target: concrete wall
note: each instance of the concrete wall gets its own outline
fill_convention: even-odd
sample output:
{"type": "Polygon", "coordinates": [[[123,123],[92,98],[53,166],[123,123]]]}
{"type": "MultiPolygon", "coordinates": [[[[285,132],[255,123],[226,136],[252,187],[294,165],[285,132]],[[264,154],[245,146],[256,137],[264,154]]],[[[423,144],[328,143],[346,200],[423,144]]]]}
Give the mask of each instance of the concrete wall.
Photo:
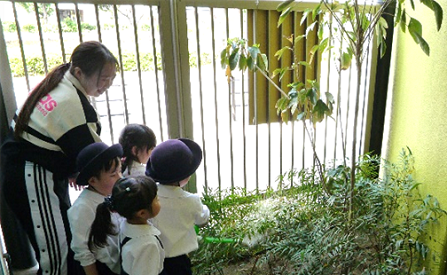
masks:
{"type": "MultiPolygon", "coordinates": [[[[447,0],[438,0],[444,11],[444,18],[441,30],[437,32],[434,16],[432,11],[416,2],[419,6],[412,15],[422,23],[423,29],[423,36],[429,44],[431,49],[430,56],[426,56],[417,44],[413,40],[408,32],[404,33],[397,27],[394,41],[389,92],[389,97],[387,101],[386,131],[383,142],[384,146],[382,151],[385,158],[393,161],[397,160],[401,149],[407,146],[411,149],[415,158],[415,166],[416,170],[415,179],[422,184],[420,188],[423,197],[430,193],[438,199],[442,208],[447,210],[447,43],[447,0]]],[[[441,265],[437,266],[430,261],[428,266],[434,270],[429,274],[445,274],[445,260],[447,260],[447,219],[443,218],[439,225],[430,228],[430,234],[432,238],[431,248],[442,252],[441,265]]]]}

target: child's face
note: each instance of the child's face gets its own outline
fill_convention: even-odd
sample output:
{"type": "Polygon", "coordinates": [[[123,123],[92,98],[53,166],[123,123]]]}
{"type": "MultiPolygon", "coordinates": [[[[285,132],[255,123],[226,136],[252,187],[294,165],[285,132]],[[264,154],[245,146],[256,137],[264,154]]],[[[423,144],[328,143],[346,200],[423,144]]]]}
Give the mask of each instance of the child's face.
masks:
{"type": "Polygon", "coordinates": [[[118,161],[118,165],[112,165],[112,166],[109,171],[102,170],[100,173],[99,178],[96,177],[92,177],[88,183],[92,186],[99,192],[103,195],[107,196],[107,195],[111,194],[113,187],[117,180],[119,180],[122,176],[121,169],[121,165],[118,161]]]}
{"type": "Polygon", "coordinates": [[[160,208],[161,210],[159,199],[157,195],[152,202],[152,206],[151,204],[152,210],[152,217],[154,217],[158,215],[160,211],[160,208]]]}
{"type": "Polygon", "coordinates": [[[146,164],[147,163],[154,148],[153,147],[151,148],[146,148],[139,150],[138,151],[136,155],[140,163],[146,164]]]}

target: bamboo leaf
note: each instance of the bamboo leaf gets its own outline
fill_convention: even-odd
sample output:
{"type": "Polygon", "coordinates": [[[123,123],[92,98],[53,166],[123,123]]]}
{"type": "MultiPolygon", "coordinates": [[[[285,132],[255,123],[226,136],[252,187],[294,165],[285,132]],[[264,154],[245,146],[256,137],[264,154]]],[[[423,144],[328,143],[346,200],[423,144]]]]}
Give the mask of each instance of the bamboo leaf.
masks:
{"type": "Polygon", "coordinates": [[[287,0],[283,2],[278,5],[277,10],[278,11],[282,11],[286,8],[289,7],[290,4],[294,2],[294,0],[287,0]]]}
{"type": "Polygon", "coordinates": [[[300,25],[304,25],[303,24],[307,19],[309,13],[312,12],[312,9],[305,9],[305,11],[303,13],[300,23],[300,25]]]}
{"type": "Polygon", "coordinates": [[[277,23],[277,27],[280,27],[281,25],[287,17],[292,10],[291,6],[290,8],[289,6],[286,10],[282,11],[282,12],[279,18],[277,23]]]}
{"type": "Polygon", "coordinates": [[[305,39],[305,35],[300,35],[295,38],[294,43],[296,43],[303,39],[304,37],[305,39]]]}
{"type": "Polygon", "coordinates": [[[341,69],[344,70],[348,69],[350,67],[352,60],[352,54],[346,53],[348,52],[343,52],[343,53],[341,57],[341,69]]]}
{"type": "Polygon", "coordinates": [[[290,47],[286,46],[276,52],[274,56],[276,56],[278,60],[280,59],[286,50],[291,50],[292,52],[292,49],[290,47]]]}

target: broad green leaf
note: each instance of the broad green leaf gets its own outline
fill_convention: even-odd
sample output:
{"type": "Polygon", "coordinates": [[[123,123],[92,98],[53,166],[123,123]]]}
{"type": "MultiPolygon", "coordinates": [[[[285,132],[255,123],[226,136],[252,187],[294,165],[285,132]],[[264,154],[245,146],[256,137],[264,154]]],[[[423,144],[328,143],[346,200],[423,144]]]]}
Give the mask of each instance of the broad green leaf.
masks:
{"type": "Polygon", "coordinates": [[[380,17],[376,26],[376,27],[378,26],[379,30],[380,28],[382,32],[382,36],[385,40],[386,38],[386,31],[388,28],[388,24],[386,20],[382,17],[380,17]]]}
{"type": "Polygon", "coordinates": [[[419,37],[423,36],[422,35],[422,27],[421,23],[417,20],[413,18],[410,18],[410,21],[408,25],[408,30],[411,35],[415,41],[415,42],[419,44],[419,37]]]}
{"type": "Polygon", "coordinates": [[[328,102],[334,103],[335,102],[333,96],[330,92],[325,92],[325,96],[326,96],[328,102]]]}
{"type": "Polygon", "coordinates": [[[253,65],[255,65],[253,61],[253,58],[250,56],[249,56],[246,61],[247,63],[247,67],[251,70],[252,70],[256,67],[253,65]]]}
{"type": "Polygon", "coordinates": [[[306,116],[305,112],[301,112],[301,113],[297,115],[297,120],[304,120],[305,116],[306,116]]]}
{"type": "Polygon", "coordinates": [[[381,58],[385,55],[386,51],[387,48],[386,43],[384,40],[381,44],[380,42],[379,48],[380,52],[380,56],[381,58]]]}
{"type": "Polygon", "coordinates": [[[239,48],[236,48],[231,54],[229,58],[229,60],[230,70],[234,70],[236,67],[239,61],[240,54],[239,52],[239,48]]]}
{"type": "Polygon", "coordinates": [[[239,68],[242,72],[243,71],[247,68],[247,60],[245,54],[241,54],[239,60],[239,68]]]}
{"type": "Polygon", "coordinates": [[[442,25],[443,19],[443,10],[441,6],[435,1],[432,1],[433,5],[433,8],[435,15],[437,26],[437,30],[439,31],[442,25]]]}
{"type": "Polygon", "coordinates": [[[417,42],[426,55],[429,56],[430,54],[430,49],[428,43],[424,40],[422,36],[421,36],[417,33],[414,34],[416,38],[415,41],[417,40],[417,42]]]}
{"type": "Polygon", "coordinates": [[[309,98],[310,101],[314,106],[317,102],[317,94],[315,89],[308,89],[307,92],[306,96],[309,98]]]}
{"type": "Polygon", "coordinates": [[[362,13],[361,16],[362,30],[367,30],[370,24],[370,21],[366,15],[362,13]]]}
{"type": "Polygon", "coordinates": [[[398,4],[397,10],[395,18],[395,27],[397,26],[401,19],[402,13],[402,5],[400,4],[398,4]]]}
{"type": "Polygon", "coordinates": [[[317,122],[321,122],[324,118],[326,112],[327,113],[329,110],[328,106],[320,99],[316,102],[316,103],[313,109],[314,119],[313,123],[317,122]]]}
{"type": "Polygon", "coordinates": [[[348,69],[350,67],[352,60],[352,54],[351,54],[344,52],[343,53],[341,57],[341,69],[344,70],[348,69]]]}
{"type": "Polygon", "coordinates": [[[286,8],[292,3],[295,1],[293,0],[287,0],[283,2],[278,5],[277,10],[278,11],[282,11],[286,8]]]}
{"type": "Polygon", "coordinates": [[[253,46],[248,48],[248,51],[250,55],[253,59],[253,60],[257,60],[257,56],[260,52],[259,47],[258,47],[254,45],[253,46]]]}
{"type": "Polygon", "coordinates": [[[279,112],[279,111],[284,110],[286,109],[289,103],[289,99],[285,98],[287,97],[283,97],[279,99],[278,98],[278,102],[277,100],[275,107],[278,109],[278,114],[279,112]]]}
{"type": "Polygon", "coordinates": [[[221,53],[220,55],[221,59],[221,63],[222,69],[226,69],[225,68],[227,64],[227,59],[226,57],[227,51],[225,48],[221,53]]]}
{"type": "Polygon", "coordinates": [[[257,57],[257,61],[256,65],[263,71],[266,71],[268,67],[268,62],[267,58],[265,54],[258,54],[257,57]]]}
{"type": "Polygon", "coordinates": [[[277,27],[280,27],[281,25],[287,17],[292,10],[291,6],[290,8],[289,6],[286,10],[282,11],[282,12],[279,18],[277,23],[277,27]]]}
{"type": "Polygon", "coordinates": [[[400,22],[401,29],[405,34],[406,30],[406,17],[405,8],[402,13],[401,21],[400,22]]]}

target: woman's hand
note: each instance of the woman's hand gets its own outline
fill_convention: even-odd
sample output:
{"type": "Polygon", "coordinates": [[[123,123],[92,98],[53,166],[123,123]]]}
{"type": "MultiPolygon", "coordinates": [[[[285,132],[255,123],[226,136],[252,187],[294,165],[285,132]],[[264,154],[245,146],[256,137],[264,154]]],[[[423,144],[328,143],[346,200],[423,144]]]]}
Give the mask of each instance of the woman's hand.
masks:
{"type": "Polygon", "coordinates": [[[76,178],[74,177],[75,178],[71,178],[67,179],[69,180],[69,186],[73,188],[77,191],[80,191],[84,189],[86,187],[82,185],[78,185],[76,182],[76,178]]]}

